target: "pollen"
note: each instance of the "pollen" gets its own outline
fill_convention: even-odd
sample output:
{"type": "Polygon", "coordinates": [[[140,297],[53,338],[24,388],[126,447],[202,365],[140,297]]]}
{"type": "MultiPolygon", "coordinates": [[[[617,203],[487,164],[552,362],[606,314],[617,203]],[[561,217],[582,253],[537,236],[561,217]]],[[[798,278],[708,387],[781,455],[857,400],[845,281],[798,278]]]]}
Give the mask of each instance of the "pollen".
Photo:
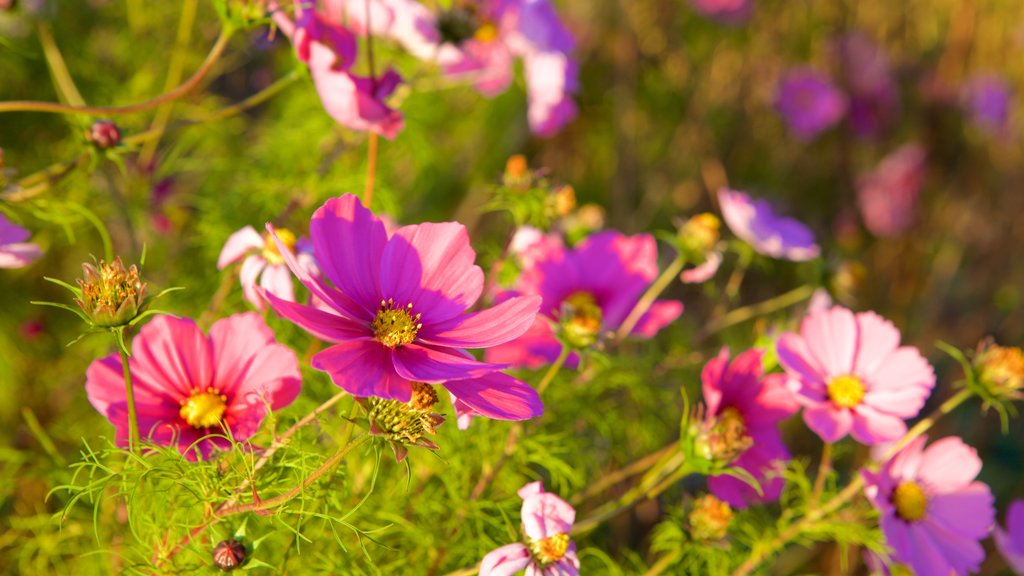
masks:
{"type": "Polygon", "coordinates": [[[190,425],[198,429],[210,428],[219,425],[226,410],[227,404],[227,397],[211,388],[204,392],[194,392],[187,400],[183,401],[180,411],[180,416],[190,425]]]}
{"type": "Polygon", "coordinates": [[[381,301],[380,308],[371,324],[375,339],[386,346],[392,348],[413,342],[422,326],[420,322],[421,314],[412,314],[412,302],[405,307],[396,307],[392,299],[381,301]]]}
{"type": "Polygon", "coordinates": [[[563,558],[568,550],[570,540],[568,534],[564,533],[559,533],[548,537],[530,542],[530,550],[536,561],[543,565],[554,563],[563,558]]]}
{"type": "Polygon", "coordinates": [[[429,410],[438,403],[439,399],[436,391],[432,385],[414,381],[410,383],[412,390],[412,395],[409,404],[415,409],[424,411],[429,410]]]}
{"type": "Polygon", "coordinates": [[[851,375],[841,375],[830,380],[827,386],[827,392],[829,397],[835,405],[845,408],[852,408],[859,405],[865,394],[865,387],[862,381],[858,377],[851,375]]]}
{"type": "MultiPolygon", "coordinates": [[[[279,265],[284,263],[284,259],[279,250],[273,236],[267,232],[262,251],[263,258],[272,264],[279,265]]],[[[277,237],[289,250],[293,250],[297,241],[295,234],[287,229],[281,228],[276,230],[277,237]]]]}
{"type": "Polygon", "coordinates": [[[907,481],[899,484],[892,494],[892,502],[896,509],[896,512],[899,517],[910,522],[917,521],[924,517],[927,509],[927,497],[921,486],[912,481],[907,481]]]}

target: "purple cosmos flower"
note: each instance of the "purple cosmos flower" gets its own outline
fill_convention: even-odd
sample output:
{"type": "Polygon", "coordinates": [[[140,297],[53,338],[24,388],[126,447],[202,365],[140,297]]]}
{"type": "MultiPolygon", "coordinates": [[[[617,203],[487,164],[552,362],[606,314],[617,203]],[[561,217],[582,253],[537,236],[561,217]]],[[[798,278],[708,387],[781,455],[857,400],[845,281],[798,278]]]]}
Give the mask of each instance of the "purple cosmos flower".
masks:
{"type": "Polygon", "coordinates": [[[873,137],[884,131],[895,119],[899,112],[900,104],[899,88],[892,73],[888,57],[881,48],[862,32],[853,32],[839,39],[836,46],[836,51],[840,69],[844,72],[845,81],[849,94],[849,110],[851,126],[855,133],[863,137],[873,137]]]}
{"type": "MultiPolygon", "coordinates": [[[[224,436],[227,430],[235,441],[247,440],[257,432],[268,410],[278,410],[290,404],[300,392],[301,377],[296,356],[289,348],[276,342],[273,333],[257,313],[244,313],[216,321],[207,337],[192,320],[159,315],[146,324],[132,342],[133,355],[128,365],[132,376],[140,432],[158,445],[176,446],[190,460],[196,460],[196,449],[205,459],[217,448],[226,449],[232,445],[224,436]]],[[[118,445],[127,446],[129,425],[121,358],[117,353],[91,363],[87,373],[86,391],[91,404],[115,426],[118,445]]]]}
{"type": "Polygon", "coordinates": [[[857,182],[858,205],[866,227],[873,234],[881,237],[898,235],[907,231],[913,223],[916,212],[918,199],[926,174],[926,152],[922,146],[915,144],[907,144],[885,157],[874,170],[861,175],[857,182]]]}
{"type": "MultiPolygon", "coordinates": [[[[505,345],[493,347],[486,352],[487,360],[534,368],[555,360],[561,352],[561,346],[551,326],[551,321],[557,321],[591,339],[619,328],[636,304],[641,295],[658,274],[657,247],[653,237],[645,234],[627,236],[615,231],[606,231],[590,236],[571,250],[558,243],[546,243],[541,253],[531,254],[535,265],[524,270],[515,287],[515,293],[539,295],[542,299],[539,317],[522,337],[505,345]]],[[[635,336],[649,338],[680,315],[683,309],[682,302],[660,299],[654,303],[632,331],[635,336]]],[[[579,360],[573,354],[566,364],[572,366],[579,360]]]]}
{"type": "Polygon", "coordinates": [[[1024,574],[1024,500],[1014,500],[1009,507],[1006,516],[1006,527],[1005,531],[997,525],[994,530],[994,539],[997,547],[1012,569],[1014,573],[1020,575],[1024,574]]]}
{"type": "Polygon", "coordinates": [[[575,519],[575,510],[567,503],[556,495],[545,492],[540,481],[524,485],[518,492],[523,501],[521,513],[524,542],[503,546],[487,554],[481,562],[479,574],[483,576],[508,576],[525,569],[526,576],[579,576],[580,565],[574,542],[568,536],[575,519]]]}
{"type": "Polygon", "coordinates": [[[30,231],[10,222],[4,215],[0,213],[0,268],[19,268],[27,266],[42,256],[42,250],[38,245],[27,242],[30,236],[30,231]]]}
{"type": "Polygon", "coordinates": [[[457,223],[429,223],[400,227],[389,238],[383,222],[362,205],[354,194],[328,200],[314,215],[309,228],[320,268],[333,287],[309,274],[281,241],[277,245],[289,268],[323,305],[316,307],[292,303],[264,292],[273,309],[317,337],[335,344],[313,356],[312,367],[329,373],[335,384],[357,397],[374,396],[408,402],[412,393],[410,381],[444,385],[456,397],[487,417],[502,419],[526,419],[539,415],[543,408],[535,391],[523,382],[493,374],[508,366],[475,361],[463,348],[484,348],[508,342],[530,328],[541,300],[536,295],[511,298],[487,310],[466,314],[481,295],[484,275],[478,266],[465,227],[457,223]]]}
{"type": "Polygon", "coordinates": [[[854,313],[840,306],[826,310],[811,312],[802,322],[800,334],[788,332],[782,335],[777,344],[779,361],[794,381],[798,400],[805,406],[803,416],[806,424],[826,442],[835,442],[852,432],[853,437],[863,444],[872,445],[897,439],[907,432],[904,420],[917,415],[935,383],[934,371],[915,347],[899,346],[900,334],[893,324],[873,312],[854,313]]]}
{"type": "Polygon", "coordinates": [[[961,92],[961,100],[964,110],[977,126],[988,133],[997,134],[1004,132],[1007,127],[1011,110],[1012,90],[1006,79],[995,75],[979,75],[972,78],[966,83],[961,92]]]}
{"type": "MultiPolygon", "coordinates": [[[[283,300],[295,301],[292,277],[281,255],[273,238],[268,234],[261,236],[252,226],[246,226],[231,235],[223,247],[216,266],[221,270],[233,263],[243,260],[240,272],[240,282],[246,299],[262,312],[264,308],[264,301],[257,289],[257,277],[259,277],[259,286],[283,300]]],[[[318,275],[319,272],[312,254],[312,246],[305,238],[297,239],[289,230],[277,229],[277,237],[290,249],[294,248],[298,250],[297,261],[310,275],[318,275]]]]}
{"type": "Polygon", "coordinates": [[[848,106],[845,95],[823,75],[811,69],[789,70],[782,78],[779,85],[776,107],[790,128],[799,139],[810,140],[839,123],[845,114],[848,106]]]}
{"type": "Polygon", "coordinates": [[[964,575],[978,570],[986,554],[979,541],[987,537],[995,518],[992,495],[988,486],[974,480],[983,465],[975,450],[956,437],[950,437],[934,442],[925,450],[926,437],[919,437],[898,453],[876,473],[865,472],[865,494],[881,514],[881,528],[893,553],[892,560],[910,566],[917,575],[964,575]]]}
{"type": "Polygon", "coordinates": [[[743,192],[723,188],[718,191],[719,204],[724,219],[731,231],[761,254],[775,258],[797,261],[809,260],[818,256],[820,250],[814,239],[814,235],[807,227],[797,220],[777,215],[771,205],[763,200],[755,200],[743,192]]]}
{"type": "Polygon", "coordinates": [[[742,447],[720,445],[724,449],[740,452],[729,456],[733,465],[748,471],[761,483],[761,495],[748,484],[734,477],[726,475],[711,476],[708,480],[709,489],[718,498],[737,508],[742,508],[751,503],[775,501],[780,496],[784,481],[777,474],[790,456],[781,438],[778,428],[779,422],[797,412],[799,405],[786,385],[786,377],[781,374],[762,375],[762,351],[753,349],[740,354],[730,363],[728,349],[723,349],[717,358],[709,360],[702,371],[702,391],[707,410],[706,418],[712,432],[718,427],[727,427],[734,440],[742,438],[742,447]]]}
{"type": "Polygon", "coordinates": [[[750,17],[753,11],[753,0],[690,0],[691,6],[700,13],[714,20],[725,24],[736,25],[746,22],[750,17]]]}

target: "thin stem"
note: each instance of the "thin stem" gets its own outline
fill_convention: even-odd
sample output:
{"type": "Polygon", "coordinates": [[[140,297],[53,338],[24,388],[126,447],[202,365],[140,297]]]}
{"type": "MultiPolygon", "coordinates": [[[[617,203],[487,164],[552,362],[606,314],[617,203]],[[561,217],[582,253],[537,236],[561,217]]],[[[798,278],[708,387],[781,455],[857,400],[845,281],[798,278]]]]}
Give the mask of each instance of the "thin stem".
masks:
{"type": "Polygon", "coordinates": [[[712,317],[718,317],[722,316],[735,300],[738,294],[748,268],[753,258],[753,250],[746,246],[742,246],[739,250],[739,258],[727,282],[721,298],[715,307],[712,313],[712,317]]]}
{"type": "Polygon", "coordinates": [[[700,338],[754,318],[779,311],[808,299],[812,296],[816,288],[811,285],[803,285],[787,292],[756,304],[746,306],[734,309],[721,316],[713,316],[702,332],[700,338]]]}
{"type": "MultiPolygon", "coordinates": [[[[342,391],[327,400],[301,419],[295,423],[288,429],[274,440],[270,447],[266,449],[262,455],[255,463],[253,469],[254,473],[262,468],[278,450],[285,444],[287,440],[299,430],[309,424],[325,411],[329,409],[348,395],[346,391],[342,391]]],[[[346,445],[349,438],[345,438],[346,445]]]]}
{"type": "Polygon", "coordinates": [[[681,271],[685,263],[685,259],[680,252],[662,273],[649,287],[626,318],[616,333],[615,338],[620,341],[630,334],[641,318],[649,309],[656,299],[668,286],[681,271]]]}
{"type": "Polygon", "coordinates": [[[568,346],[563,346],[558,358],[551,365],[538,384],[536,389],[538,393],[538,395],[543,393],[553,380],[555,376],[563,366],[571,351],[568,346]]]}
{"type": "Polygon", "coordinates": [[[367,165],[367,172],[363,199],[365,204],[368,209],[372,207],[378,151],[378,137],[377,133],[371,131],[368,136],[367,165]]]}
{"type": "Polygon", "coordinates": [[[673,442],[659,450],[635,461],[622,468],[606,474],[595,482],[587,486],[585,490],[572,498],[570,503],[577,505],[613,486],[624,480],[647,471],[657,462],[669,454],[679,449],[679,441],[673,442]]]}
{"type": "Polygon", "coordinates": [[[71,106],[51,102],[29,101],[18,101],[0,102],[0,113],[21,111],[64,114],[107,115],[129,114],[149,110],[167,102],[181,98],[194,90],[211,70],[224,51],[231,36],[232,29],[225,27],[221,31],[214,46],[201,66],[188,80],[173,90],[142,102],[121,106],[104,107],[88,106],[71,106]]]}
{"type": "Polygon", "coordinates": [[[826,478],[831,469],[832,459],[832,443],[825,442],[823,446],[819,467],[812,491],[810,502],[812,507],[817,506],[823,491],[826,478]]]}
{"type": "Polygon", "coordinates": [[[676,550],[660,558],[648,571],[644,573],[644,576],[657,576],[665,572],[672,565],[679,560],[681,553],[677,550],[676,550]]]}
{"type": "Polygon", "coordinates": [[[123,376],[125,382],[126,400],[128,410],[129,430],[129,451],[134,452],[138,449],[140,442],[139,428],[133,390],[132,378],[129,365],[129,355],[122,345],[120,340],[116,338],[121,359],[123,376]]]}
{"type": "Polygon", "coordinates": [[[74,82],[54,38],[50,24],[40,21],[37,27],[38,36],[43,49],[44,55],[50,70],[52,78],[61,100],[68,104],[76,106],[84,106],[85,102],[74,82]]]}

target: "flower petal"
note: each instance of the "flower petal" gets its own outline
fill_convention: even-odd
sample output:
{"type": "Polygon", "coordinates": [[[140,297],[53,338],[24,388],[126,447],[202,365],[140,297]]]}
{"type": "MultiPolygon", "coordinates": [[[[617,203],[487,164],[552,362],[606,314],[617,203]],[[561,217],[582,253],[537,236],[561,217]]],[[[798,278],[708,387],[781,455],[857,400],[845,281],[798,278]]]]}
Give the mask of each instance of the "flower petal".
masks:
{"type": "Polygon", "coordinates": [[[283,265],[268,264],[264,269],[260,279],[260,286],[281,299],[292,302],[295,302],[294,287],[291,274],[287,267],[283,265]]]}
{"type": "Polygon", "coordinates": [[[951,532],[966,538],[977,540],[986,538],[995,522],[993,505],[994,501],[990,488],[982,482],[972,482],[970,485],[954,492],[933,494],[929,497],[927,514],[929,519],[942,525],[951,532]]]}
{"type": "Polygon", "coordinates": [[[27,266],[42,256],[43,252],[41,247],[32,243],[9,243],[11,244],[0,245],[0,268],[8,269],[19,268],[27,266]]]}
{"type": "Polygon", "coordinates": [[[513,543],[501,547],[490,552],[481,560],[479,576],[511,576],[524,569],[530,564],[531,556],[526,546],[520,543],[513,543]]]}
{"type": "MultiPolygon", "coordinates": [[[[310,223],[310,233],[318,263],[328,279],[359,306],[372,316],[379,306],[382,294],[380,284],[381,262],[388,235],[381,220],[361,204],[357,197],[351,194],[346,194],[340,197],[330,199],[314,213],[310,223]]],[[[295,267],[290,266],[297,275],[295,267]]]]}
{"type": "Polygon", "coordinates": [[[543,492],[528,497],[524,499],[521,512],[523,531],[528,539],[537,540],[558,534],[569,532],[575,520],[575,510],[566,502],[553,493],[543,492]]]}
{"type": "Polygon", "coordinates": [[[301,376],[296,355],[292,350],[276,341],[272,330],[266,325],[261,316],[255,313],[245,313],[215,321],[209,332],[216,374],[217,389],[233,398],[235,404],[268,403],[271,409],[279,409],[291,403],[299,394],[301,387],[301,376]]]}
{"type": "Polygon", "coordinates": [[[854,363],[854,373],[861,376],[872,374],[877,367],[898,347],[900,340],[900,333],[891,322],[873,312],[863,312],[856,315],[856,320],[858,328],[857,335],[856,357],[854,363]]]}
{"type": "Polygon", "coordinates": [[[314,368],[327,372],[335,384],[356,397],[374,396],[408,402],[411,398],[412,390],[408,380],[395,372],[392,356],[392,350],[374,341],[347,341],[335,345],[320,352],[313,356],[311,363],[314,368]]]}
{"type": "Polygon", "coordinates": [[[136,388],[165,391],[179,399],[188,398],[194,390],[205,390],[215,384],[212,349],[206,336],[191,319],[181,319],[159,314],[148,322],[133,340],[133,358],[130,366],[136,388]]]}
{"type": "Polygon", "coordinates": [[[934,442],[924,451],[920,467],[917,472],[918,477],[926,482],[935,492],[951,492],[959,490],[968,485],[976,478],[982,467],[982,463],[975,449],[967,445],[959,437],[947,437],[934,442]]]}
{"type": "Polygon", "coordinates": [[[803,415],[805,422],[809,428],[821,437],[823,441],[833,443],[846,436],[852,427],[853,419],[849,410],[844,408],[838,408],[830,403],[823,403],[816,406],[809,406],[805,408],[803,415]]]}
{"type": "Polygon", "coordinates": [[[901,418],[884,413],[866,404],[862,403],[853,409],[852,436],[858,441],[866,445],[874,445],[895,440],[903,436],[907,430],[906,425],[901,418]]]}
{"type": "Polygon", "coordinates": [[[425,325],[418,336],[420,340],[426,343],[441,346],[461,348],[487,348],[508,342],[524,334],[534,322],[542,299],[538,296],[523,296],[511,298],[483,311],[461,316],[448,323],[437,326],[429,326],[425,325]]]}
{"type": "Polygon", "coordinates": [[[356,322],[350,319],[309,306],[283,300],[268,292],[263,292],[263,295],[278,314],[294,323],[316,337],[329,342],[343,342],[357,340],[372,340],[372,333],[369,326],[356,322]]]}
{"type": "Polygon", "coordinates": [[[447,350],[412,344],[394,348],[394,369],[405,379],[434,384],[439,384],[446,381],[477,377],[507,368],[505,365],[483,363],[476,360],[467,354],[455,353],[447,350]]]}
{"type": "Polygon", "coordinates": [[[801,325],[801,333],[811,354],[816,358],[828,378],[852,373],[854,359],[857,349],[858,328],[854,315],[850,310],[840,307],[834,307],[829,310],[807,316],[801,325]]]}
{"type": "Polygon", "coordinates": [[[659,331],[680,316],[684,308],[681,302],[673,300],[659,300],[654,302],[648,311],[642,316],[637,324],[630,334],[643,338],[651,338],[659,331]]]}
{"type": "Polygon", "coordinates": [[[229,265],[242,259],[250,251],[262,249],[264,241],[260,234],[251,226],[245,226],[245,227],[233,233],[225,243],[218,258],[217,269],[223,269],[229,265]]]}
{"type": "Polygon", "coordinates": [[[496,372],[475,378],[448,381],[443,384],[455,397],[472,408],[480,415],[499,420],[526,420],[540,416],[543,412],[543,404],[537,392],[526,383],[500,372],[496,372]]]}

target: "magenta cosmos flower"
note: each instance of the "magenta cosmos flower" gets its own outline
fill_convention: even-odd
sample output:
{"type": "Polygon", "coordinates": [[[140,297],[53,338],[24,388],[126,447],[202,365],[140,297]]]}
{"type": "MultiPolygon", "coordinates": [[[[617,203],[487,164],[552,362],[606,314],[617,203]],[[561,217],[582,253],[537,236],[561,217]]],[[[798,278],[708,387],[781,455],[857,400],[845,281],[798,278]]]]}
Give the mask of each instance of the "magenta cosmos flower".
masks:
{"type": "Polygon", "coordinates": [[[332,22],[323,14],[307,7],[307,3],[296,1],[295,6],[295,21],[291,20],[275,2],[269,5],[278,28],[293,42],[298,59],[308,65],[315,87],[328,114],[340,124],[355,130],[377,133],[392,139],[404,127],[401,113],[389,107],[387,101],[402,81],[397,72],[389,68],[377,77],[362,77],[351,72],[357,53],[356,36],[339,22],[332,22]]]}
{"type": "Polygon", "coordinates": [[[762,375],[762,351],[754,349],[741,353],[730,364],[728,349],[723,349],[717,358],[709,360],[702,371],[702,392],[707,411],[706,416],[712,434],[720,430],[721,449],[740,453],[730,463],[747,471],[761,483],[761,494],[745,482],[728,475],[711,476],[708,480],[709,489],[718,498],[737,508],[742,508],[751,503],[777,501],[785,482],[778,474],[790,457],[778,428],[779,422],[797,412],[799,405],[786,385],[786,377],[781,374],[762,375]]]}
{"type": "Polygon", "coordinates": [[[770,257],[795,261],[809,260],[818,257],[820,250],[810,229],[797,220],[777,215],[771,205],[763,200],[755,200],[743,192],[723,188],[718,191],[718,198],[721,212],[726,223],[733,233],[760,253],[770,257]]]}
{"type": "Polygon", "coordinates": [[[790,129],[799,139],[810,140],[839,123],[845,115],[847,108],[846,96],[823,75],[811,69],[797,69],[788,71],[780,81],[776,103],[776,107],[790,129]]]}
{"type": "Polygon", "coordinates": [[[885,157],[876,168],[860,176],[857,181],[857,196],[859,208],[866,227],[872,234],[882,237],[899,235],[907,231],[912,225],[916,215],[918,200],[926,175],[926,152],[922,146],[915,144],[907,144],[885,157]]]}
{"type": "Polygon", "coordinates": [[[892,560],[909,566],[919,575],[965,575],[978,569],[986,554],[979,541],[986,538],[994,523],[993,497],[988,486],[974,480],[981,468],[982,463],[975,450],[955,437],[944,438],[925,448],[926,437],[919,437],[884,464],[878,473],[864,472],[866,495],[881,515],[880,525],[892,552],[892,560]]]}
{"type": "Polygon", "coordinates": [[[691,6],[698,12],[709,18],[725,24],[736,25],[741,24],[748,20],[752,14],[753,10],[753,0],[690,0],[691,6]]]}
{"type": "Polygon", "coordinates": [[[328,372],[335,384],[357,397],[375,396],[409,402],[412,392],[410,381],[442,385],[462,401],[488,417],[500,419],[526,419],[541,414],[542,406],[535,390],[513,378],[497,378],[493,374],[507,367],[476,361],[463,349],[491,347],[519,337],[533,322],[541,299],[535,296],[515,297],[487,310],[466,314],[482,293],[484,276],[475,259],[465,227],[457,223],[426,223],[398,228],[389,238],[383,222],[362,205],[351,193],[327,201],[312,217],[310,231],[320,269],[333,286],[306,273],[283,243],[277,243],[288,267],[323,305],[317,307],[295,304],[264,293],[274,310],[314,335],[335,344],[313,356],[312,367],[328,372]]]}
{"type": "Polygon", "coordinates": [[[900,108],[899,87],[892,72],[888,56],[875,42],[861,31],[846,34],[838,40],[835,48],[839,69],[843,71],[845,79],[844,85],[848,88],[850,124],[855,134],[864,137],[877,136],[888,128],[898,116],[900,108]]]}
{"type": "MultiPolygon", "coordinates": [[[[551,325],[552,321],[568,323],[570,328],[593,338],[619,328],[636,304],[641,295],[658,274],[657,247],[653,237],[646,234],[627,236],[615,231],[605,231],[591,236],[570,250],[560,242],[552,242],[550,238],[526,251],[534,264],[522,273],[513,293],[539,295],[542,299],[539,317],[522,337],[510,343],[489,349],[486,354],[487,360],[534,368],[555,360],[561,352],[561,346],[551,325]],[[571,308],[571,317],[565,314],[571,308]]],[[[683,303],[672,300],[658,300],[641,318],[631,334],[648,339],[683,313],[683,303]]],[[[574,354],[566,364],[572,366],[579,360],[574,354]]]]}
{"type": "Polygon", "coordinates": [[[1011,110],[1012,98],[1012,90],[1007,80],[998,75],[975,75],[965,84],[961,92],[961,100],[963,108],[975,125],[991,134],[999,134],[1005,132],[1008,125],[1011,110]]]}
{"type": "Polygon", "coordinates": [[[0,213],[0,268],[19,268],[27,266],[42,256],[42,250],[38,245],[28,242],[30,235],[29,231],[10,222],[4,215],[0,213]]]}
{"type": "Polygon", "coordinates": [[[800,334],[784,333],[776,345],[780,363],[794,380],[798,400],[805,406],[803,417],[808,426],[826,442],[835,442],[851,433],[856,440],[868,446],[897,439],[907,432],[904,420],[917,415],[934,385],[935,377],[932,368],[914,347],[900,346],[900,333],[891,323],[873,312],[854,313],[844,308],[834,308],[810,313],[802,322],[800,334]]]}
{"type": "MultiPolygon", "coordinates": [[[[264,301],[257,289],[257,284],[265,290],[284,300],[295,301],[292,275],[285,264],[274,240],[268,233],[262,236],[251,226],[246,226],[231,235],[223,247],[218,259],[217,268],[222,270],[229,265],[242,260],[242,265],[239,273],[241,285],[246,299],[262,312],[264,308],[264,301]]],[[[297,260],[309,273],[314,275],[318,273],[312,253],[312,247],[305,238],[297,239],[289,230],[277,229],[277,236],[290,249],[297,248],[297,260]]]]}
{"type": "MultiPolygon", "coordinates": [[[[300,392],[300,373],[294,352],[275,341],[273,333],[257,313],[244,313],[216,321],[207,337],[192,320],[158,315],[145,325],[133,340],[129,367],[132,377],[140,433],[156,444],[176,447],[191,460],[196,460],[196,450],[206,459],[216,448],[227,449],[232,445],[224,436],[228,431],[235,441],[245,441],[257,432],[268,410],[278,410],[290,404],[300,392]]],[[[86,391],[91,404],[115,426],[117,444],[127,446],[129,426],[121,359],[117,353],[91,363],[87,373],[86,391]]]]}
{"type": "Polygon", "coordinates": [[[487,554],[481,561],[479,576],[509,576],[525,569],[526,576],[579,576],[580,565],[574,542],[568,537],[575,519],[575,510],[567,503],[556,495],[545,492],[540,481],[524,485],[518,492],[523,501],[521,510],[523,542],[506,545],[487,554]]]}
{"type": "Polygon", "coordinates": [[[1014,500],[1009,507],[1006,516],[1006,530],[1001,529],[998,525],[994,530],[994,539],[997,547],[1014,572],[1019,575],[1024,574],[1024,500],[1014,500]]]}

